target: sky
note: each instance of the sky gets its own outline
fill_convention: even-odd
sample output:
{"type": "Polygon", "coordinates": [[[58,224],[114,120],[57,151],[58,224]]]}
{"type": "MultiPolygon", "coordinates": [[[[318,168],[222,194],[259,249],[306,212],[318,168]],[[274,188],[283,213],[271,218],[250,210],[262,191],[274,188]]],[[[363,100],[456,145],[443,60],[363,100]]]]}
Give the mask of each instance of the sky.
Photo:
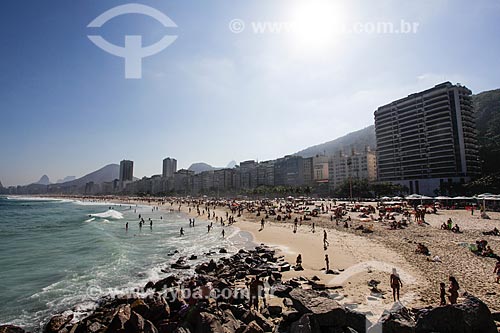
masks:
{"type": "Polygon", "coordinates": [[[125,159],[135,160],[134,176],[141,177],[161,173],[162,158],[176,157],[180,169],[200,161],[223,167],[230,161],[274,159],[338,137],[373,124],[373,113],[379,106],[445,81],[466,85],[475,93],[500,87],[500,1],[430,0],[415,1],[389,0],[370,1],[300,0],[138,0],[134,2],[154,8],[168,16],[178,27],[165,27],[157,19],[139,13],[116,16],[98,28],[87,25],[106,10],[132,2],[112,0],[52,0],[48,1],[3,0],[0,20],[0,180],[4,186],[28,184],[47,174],[53,182],[70,175],[80,177],[105,165],[125,159]],[[123,47],[126,35],[141,35],[144,47],[154,44],[167,35],[178,36],[172,44],[159,53],[142,59],[142,79],[126,79],[123,58],[105,52],[90,41],[87,35],[100,35],[110,43],[123,47]],[[389,21],[399,34],[373,28],[389,21]],[[401,33],[402,21],[417,27],[408,33],[401,33]]]}

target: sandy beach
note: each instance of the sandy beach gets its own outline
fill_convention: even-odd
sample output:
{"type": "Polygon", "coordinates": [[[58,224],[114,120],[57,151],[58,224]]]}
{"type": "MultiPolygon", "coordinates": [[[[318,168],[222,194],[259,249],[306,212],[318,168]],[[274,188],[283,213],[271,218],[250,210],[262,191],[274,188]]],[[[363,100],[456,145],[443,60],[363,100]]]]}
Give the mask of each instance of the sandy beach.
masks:
{"type": "MultiPolygon", "coordinates": [[[[466,246],[484,238],[495,252],[500,248],[500,236],[484,236],[481,232],[491,230],[500,224],[500,213],[489,212],[490,220],[485,220],[464,210],[438,210],[437,214],[427,214],[425,219],[428,224],[418,225],[412,222],[406,229],[390,230],[387,223],[372,223],[360,222],[359,213],[348,213],[352,220],[350,229],[335,225],[327,214],[303,222],[294,234],[292,222],[276,222],[273,218],[267,219],[264,230],[260,231],[260,218],[249,212],[244,212],[235,225],[239,228],[252,234],[256,243],[262,243],[279,249],[290,263],[294,263],[298,254],[302,254],[304,271],[290,271],[285,274],[284,278],[303,276],[309,278],[316,276],[320,278],[320,282],[329,287],[343,287],[336,290],[340,295],[339,300],[364,312],[372,312],[375,317],[393,304],[389,278],[393,268],[397,269],[403,283],[401,291],[401,302],[408,307],[439,306],[439,283],[443,282],[448,286],[448,277],[453,274],[461,285],[460,294],[468,292],[482,299],[490,308],[492,312],[500,311],[500,302],[496,296],[499,286],[495,281],[493,270],[497,260],[476,255],[466,246]],[[456,234],[446,230],[440,230],[440,225],[449,218],[459,225],[463,233],[456,234]],[[327,275],[324,271],[325,263],[324,254],[329,254],[331,268],[339,271],[340,275],[327,275]],[[422,243],[429,247],[432,256],[426,256],[414,253],[418,243],[422,243]],[[375,232],[367,234],[354,230],[356,226],[372,224],[375,232]],[[371,280],[381,281],[378,287],[382,295],[371,292],[367,282],[371,280]],[[327,230],[330,245],[325,252],[323,248],[323,230],[327,230]],[[436,256],[440,257],[441,262],[431,261],[436,256]],[[310,229],[313,221],[315,225],[316,233],[310,229]]],[[[216,216],[225,216],[226,209],[216,209],[216,216]]],[[[297,215],[292,214],[292,221],[297,215]]]]}

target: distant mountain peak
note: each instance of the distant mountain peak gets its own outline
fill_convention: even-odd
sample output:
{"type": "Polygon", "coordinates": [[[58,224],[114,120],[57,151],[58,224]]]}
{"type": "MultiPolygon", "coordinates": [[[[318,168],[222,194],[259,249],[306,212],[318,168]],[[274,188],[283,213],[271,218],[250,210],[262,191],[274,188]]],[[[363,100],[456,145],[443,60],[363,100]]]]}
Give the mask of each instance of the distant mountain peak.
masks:
{"type": "Polygon", "coordinates": [[[233,160],[231,161],[227,164],[226,168],[232,169],[233,168],[237,165],[237,162],[233,160]]]}
{"type": "Polygon", "coordinates": [[[58,183],[56,184],[63,183],[75,180],[76,178],[76,176],[67,176],[63,179],[58,179],[56,183],[58,183]]]}
{"type": "Polygon", "coordinates": [[[103,167],[80,178],[70,181],[59,184],[57,186],[82,186],[87,183],[92,182],[98,184],[105,182],[109,182],[119,178],[119,172],[120,166],[117,164],[110,164],[103,167]]]}
{"type": "Polygon", "coordinates": [[[216,168],[206,163],[202,162],[197,162],[199,163],[194,163],[187,169],[191,171],[192,171],[196,174],[207,171],[211,171],[219,169],[217,168],[216,168]]]}
{"type": "Polygon", "coordinates": [[[49,177],[47,175],[43,175],[38,182],[34,183],[36,184],[43,185],[47,185],[51,184],[50,181],[49,177]]]}

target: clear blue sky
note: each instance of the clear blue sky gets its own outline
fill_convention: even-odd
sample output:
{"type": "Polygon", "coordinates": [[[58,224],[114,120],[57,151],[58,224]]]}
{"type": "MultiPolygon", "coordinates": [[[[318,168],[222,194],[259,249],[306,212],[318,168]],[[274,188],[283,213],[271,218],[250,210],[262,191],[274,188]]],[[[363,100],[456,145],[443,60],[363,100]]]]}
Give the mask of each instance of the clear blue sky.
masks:
{"type": "Polygon", "coordinates": [[[67,175],[81,176],[109,163],[117,163],[123,158],[135,160],[135,177],[161,173],[161,160],[168,156],[177,158],[179,167],[187,167],[194,162],[201,161],[224,167],[230,160],[273,159],[309,146],[330,140],[373,123],[373,111],[379,106],[398,98],[444,81],[466,84],[475,93],[500,87],[500,1],[446,1],[442,0],[404,1],[399,0],[327,2],[279,0],[214,0],[136,1],[165,12],[179,28],[166,28],[152,18],[142,15],[124,15],[111,20],[101,28],[87,28],[88,24],[104,11],[127,2],[111,0],[53,0],[49,1],[3,0],[0,15],[0,181],[6,185],[31,183],[45,173],[54,181],[67,175]],[[143,79],[125,80],[123,59],[107,54],[88,40],[88,34],[99,34],[114,44],[123,45],[124,35],[142,35],[145,45],[153,44],[166,34],[177,35],[178,39],[164,51],[143,61],[143,79]],[[355,22],[389,21],[398,25],[401,20],[418,23],[418,31],[411,34],[327,33],[313,24],[326,19],[350,26],[355,22]],[[302,28],[280,33],[253,33],[252,22],[294,22],[299,20],[302,28]],[[241,18],[246,24],[245,30],[237,35],[229,30],[229,21],[241,18]]]}

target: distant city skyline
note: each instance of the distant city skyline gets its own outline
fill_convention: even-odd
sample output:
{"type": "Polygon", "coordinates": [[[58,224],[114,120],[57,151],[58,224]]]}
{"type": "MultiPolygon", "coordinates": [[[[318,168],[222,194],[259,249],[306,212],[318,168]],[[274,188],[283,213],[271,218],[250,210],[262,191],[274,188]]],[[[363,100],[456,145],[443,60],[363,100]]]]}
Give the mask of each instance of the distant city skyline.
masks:
{"type": "Polygon", "coordinates": [[[395,0],[380,2],[350,1],[278,1],[213,2],[189,0],[180,2],[138,1],[164,13],[176,23],[177,28],[167,28],[145,15],[125,15],[111,20],[99,28],[87,28],[90,22],[108,9],[129,2],[116,0],[102,1],[97,0],[36,2],[25,0],[4,0],[0,21],[2,50],[0,65],[0,113],[0,180],[4,186],[21,185],[37,182],[44,173],[54,182],[67,176],[80,177],[110,163],[119,164],[122,159],[134,160],[134,177],[162,174],[162,159],[172,155],[178,162],[178,170],[203,161],[217,167],[225,166],[231,161],[272,160],[336,138],[374,123],[373,112],[379,107],[408,94],[426,89],[445,81],[466,85],[475,94],[500,87],[500,47],[497,34],[500,24],[500,1],[421,1],[402,4],[395,0]],[[167,34],[178,36],[177,40],[161,53],[143,60],[143,79],[125,80],[123,59],[106,53],[94,45],[86,36],[93,33],[100,34],[115,45],[123,45],[125,35],[143,35],[144,45],[151,45],[167,34]],[[345,24],[357,22],[418,22],[418,31],[409,34],[343,33],[325,34],[325,27],[313,23],[324,19],[345,24]],[[279,22],[298,20],[304,30],[290,33],[252,33],[252,22],[279,22]],[[246,29],[236,34],[230,25],[236,19],[246,22],[246,29]]]}

